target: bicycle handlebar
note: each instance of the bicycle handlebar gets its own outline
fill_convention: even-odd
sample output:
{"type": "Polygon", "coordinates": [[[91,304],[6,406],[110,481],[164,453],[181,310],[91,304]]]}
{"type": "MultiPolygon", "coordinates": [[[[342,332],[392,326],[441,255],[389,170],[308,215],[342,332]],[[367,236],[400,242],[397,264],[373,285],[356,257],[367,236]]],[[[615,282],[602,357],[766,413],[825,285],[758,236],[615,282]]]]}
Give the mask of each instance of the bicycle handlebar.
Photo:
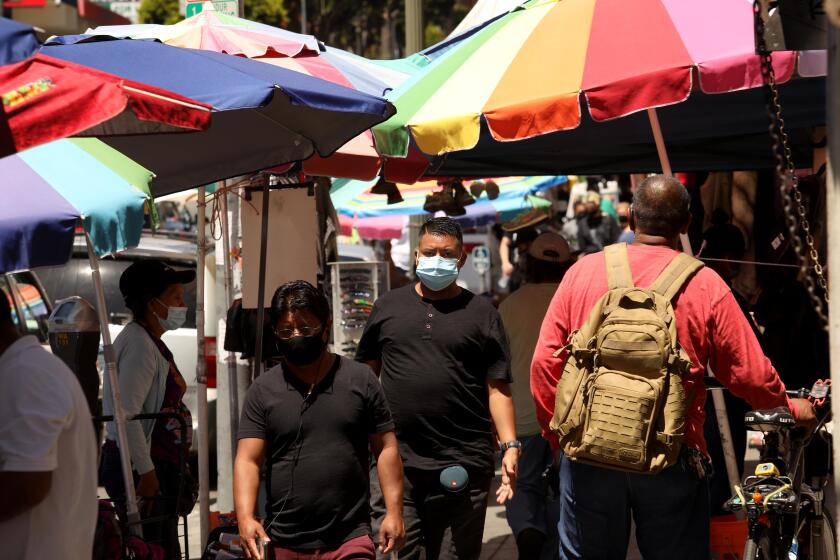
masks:
{"type": "MultiPolygon", "coordinates": [[[[795,398],[803,398],[805,399],[812,398],[818,401],[830,402],[830,384],[826,383],[818,382],[810,388],[802,388],[794,390],[785,390],[788,397],[795,398]],[[818,386],[822,389],[817,390],[818,386]]],[[[706,389],[728,389],[717,379],[706,375],[703,379],[706,389]]]]}

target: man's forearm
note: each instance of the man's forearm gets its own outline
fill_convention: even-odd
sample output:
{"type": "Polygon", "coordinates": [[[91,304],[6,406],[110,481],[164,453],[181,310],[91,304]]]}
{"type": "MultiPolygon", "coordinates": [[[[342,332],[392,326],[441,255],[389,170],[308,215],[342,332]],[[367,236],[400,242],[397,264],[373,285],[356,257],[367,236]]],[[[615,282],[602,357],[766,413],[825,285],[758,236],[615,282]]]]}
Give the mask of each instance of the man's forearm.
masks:
{"type": "Polygon", "coordinates": [[[386,445],[379,454],[377,458],[377,472],[387,512],[402,515],[403,497],[403,467],[399,452],[398,447],[395,443],[394,445],[386,445]]]}
{"type": "Polygon", "coordinates": [[[257,496],[259,488],[259,476],[260,468],[258,464],[250,460],[237,458],[235,462],[234,469],[233,491],[234,493],[234,505],[237,518],[240,522],[245,519],[249,519],[254,517],[257,496]]]}
{"type": "Polygon", "coordinates": [[[490,413],[496,429],[500,442],[506,442],[516,440],[515,415],[513,401],[510,392],[509,384],[505,382],[492,382],[488,384],[490,413]]]}
{"type": "Polygon", "coordinates": [[[511,265],[510,256],[510,242],[507,238],[503,238],[500,242],[499,248],[500,260],[503,265],[511,265]]]}

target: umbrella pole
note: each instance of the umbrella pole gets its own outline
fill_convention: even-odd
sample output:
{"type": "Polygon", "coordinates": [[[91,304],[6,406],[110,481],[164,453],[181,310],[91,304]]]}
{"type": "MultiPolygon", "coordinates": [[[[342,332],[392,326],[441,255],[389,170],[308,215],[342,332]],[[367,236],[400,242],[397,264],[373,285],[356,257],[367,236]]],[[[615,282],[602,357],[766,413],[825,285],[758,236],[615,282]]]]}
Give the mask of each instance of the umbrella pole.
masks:
{"type": "MultiPolygon", "coordinates": [[[[228,393],[230,416],[231,451],[230,455],[232,462],[236,454],[239,413],[238,408],[238,385],[237,366],[235,352],[226,352],[226,360],[228,375],[228,393]]],[[[221,199],[222,210],[221,214],[222,224],[222,237],[224,257],[223,261],[224,267],[224,278],[225,310],[229,309],[233,301],[233,288],[230,234],[230,224],[228,214],[228,192],[223,192],[221,199]]]]}
{"type": "MultiPolygon", "coordinates": [[[[739,484],[740,474],[738,470],[734,447],[723,393],[717,389],[711,392],[724,455],[728,479],[730,486],[739,484]]],[[[655,108],[648,108],[647,112],[663,174],[668,175],[673,175],[656,110],[655,108]]],[[[683,251],[690,255],[694,254],[687,234],[681,234],[680,239],[683,251]]]]}
{"type": "Polygon", "coordinates": [[[268,232],[269,190],[269,183],[267,178],[263,187],[262,202],[260,249],[258,291],[258,304],[256,322],[256,335],[254,361],[254,369],[253,378],[255,379],[260,375],[262,366],[262,355],[265,307],[264,302],[265,286],[267,242],[268,232]]]}
{"type": "MultiPolygon", "coordinates": [[[[663,137],[657,113],[655,108],[648,108],[647,112],[659,159],[663,174],[669,176],[673,175],[672,170],[663,137]]],[[[681,234],[680,239],[683,251],[693,256],[693,252],[687,234],[681,234]]]]}
{"type": "Polygon", "coordinates": [[[126,506],[129,531],[134,535],[142,537],[142,527],[141,527],[127,437],[125,413],[122,403],[115,357],[109,329],[109,324],[102,281],[97,259],[95,255],[89,233],[85,231],[85,237],[88,255],[96,297],[96,305],[102,336],[105,374],[108,376],[113,405],[113,415],[117,433],[117,442],[123,474],[123,478],[126,496],[126,506]]]}
{"type": "Polygon", "coordinates": [[[197,202],[198,224],[197,238],[196,317],[197,359],[196,365],[198,424],[199,428],[198,453],[199,481],[199,495],[198,499],[200,528],[200,541],[202,550],[205,546],[209,530],[209,428],[208,415],[205,336],[204,282],[205,278],[206,244],[206,193],[205,186],[198,187],[197,202]]]}

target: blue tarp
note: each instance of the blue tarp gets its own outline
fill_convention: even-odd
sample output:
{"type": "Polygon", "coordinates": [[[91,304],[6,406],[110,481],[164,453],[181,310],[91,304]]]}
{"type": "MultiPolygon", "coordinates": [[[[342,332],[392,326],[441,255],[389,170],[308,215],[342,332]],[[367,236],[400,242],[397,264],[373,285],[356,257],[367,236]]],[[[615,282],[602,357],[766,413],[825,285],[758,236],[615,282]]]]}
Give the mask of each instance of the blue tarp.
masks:
{"type": "Polygon", "coordinates": [[[153,40],[134,40],[100,36],[81,35],[54,38],[40,50],[43,54],[84,65],[138,82],[163,88],[211,105],[215,110],[210,129],[201,132],[106,138],[105,142],[156,174],[152,187],[153,194],[162,195],[308,158],[314,153],[327,157],[356,135],[383,121],[395,112],[393,106],[383,99],[300,73],[241,57],[207,51],[172,47],[153,40]]]}

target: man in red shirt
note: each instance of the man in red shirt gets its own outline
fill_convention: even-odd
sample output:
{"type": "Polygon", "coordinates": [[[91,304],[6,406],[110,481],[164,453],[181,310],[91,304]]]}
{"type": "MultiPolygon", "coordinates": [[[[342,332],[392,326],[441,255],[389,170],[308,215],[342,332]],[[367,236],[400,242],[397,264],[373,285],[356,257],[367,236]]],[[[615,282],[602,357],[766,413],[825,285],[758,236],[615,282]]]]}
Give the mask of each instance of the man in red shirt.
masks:
{"type": "MultiPolygon", "coordinates": [[[[688,406],[684,454],[678,464],[655,475],[632,474],[576,463],[562,456],[560,464],[560,556],[564,559],[625,559],[628,545],[631,513],[637,528],[636,537],[644,559],[709,559],[709,524],[708,481],[687,465],[686,457],[691,453],[707,455],[703,434],[705,390],[702,380],[708,364],[720,382],[756,409],[788,406],[799,422],[811,422],[815,414],[808,400],[787,398],[782,381],[762,350],[727,284],[712,270],[704,267],[688,280],[674,301],[679,343],[691,358],[692,368],[684,380],[686,394],[694,398],[688,406]]],[[[566,274],[552,300],[544,320],[531,367],[531,387],[543,436],[557,449],[559,439],[548,429],[555,405],[555,389],[567,354],[552,355],[567,344],[570,333],[582,325],[597,301],[608,291],[604,255],[600,252],[581,258],[566,274]]],[[[648,178],[638,186],[629,218],[636,237],[628,252],[634,284],[649,287],[675,256],[680,233],[686,233],[691,220],[689,194],[678,180],[657,174],[648,178]]]]}

